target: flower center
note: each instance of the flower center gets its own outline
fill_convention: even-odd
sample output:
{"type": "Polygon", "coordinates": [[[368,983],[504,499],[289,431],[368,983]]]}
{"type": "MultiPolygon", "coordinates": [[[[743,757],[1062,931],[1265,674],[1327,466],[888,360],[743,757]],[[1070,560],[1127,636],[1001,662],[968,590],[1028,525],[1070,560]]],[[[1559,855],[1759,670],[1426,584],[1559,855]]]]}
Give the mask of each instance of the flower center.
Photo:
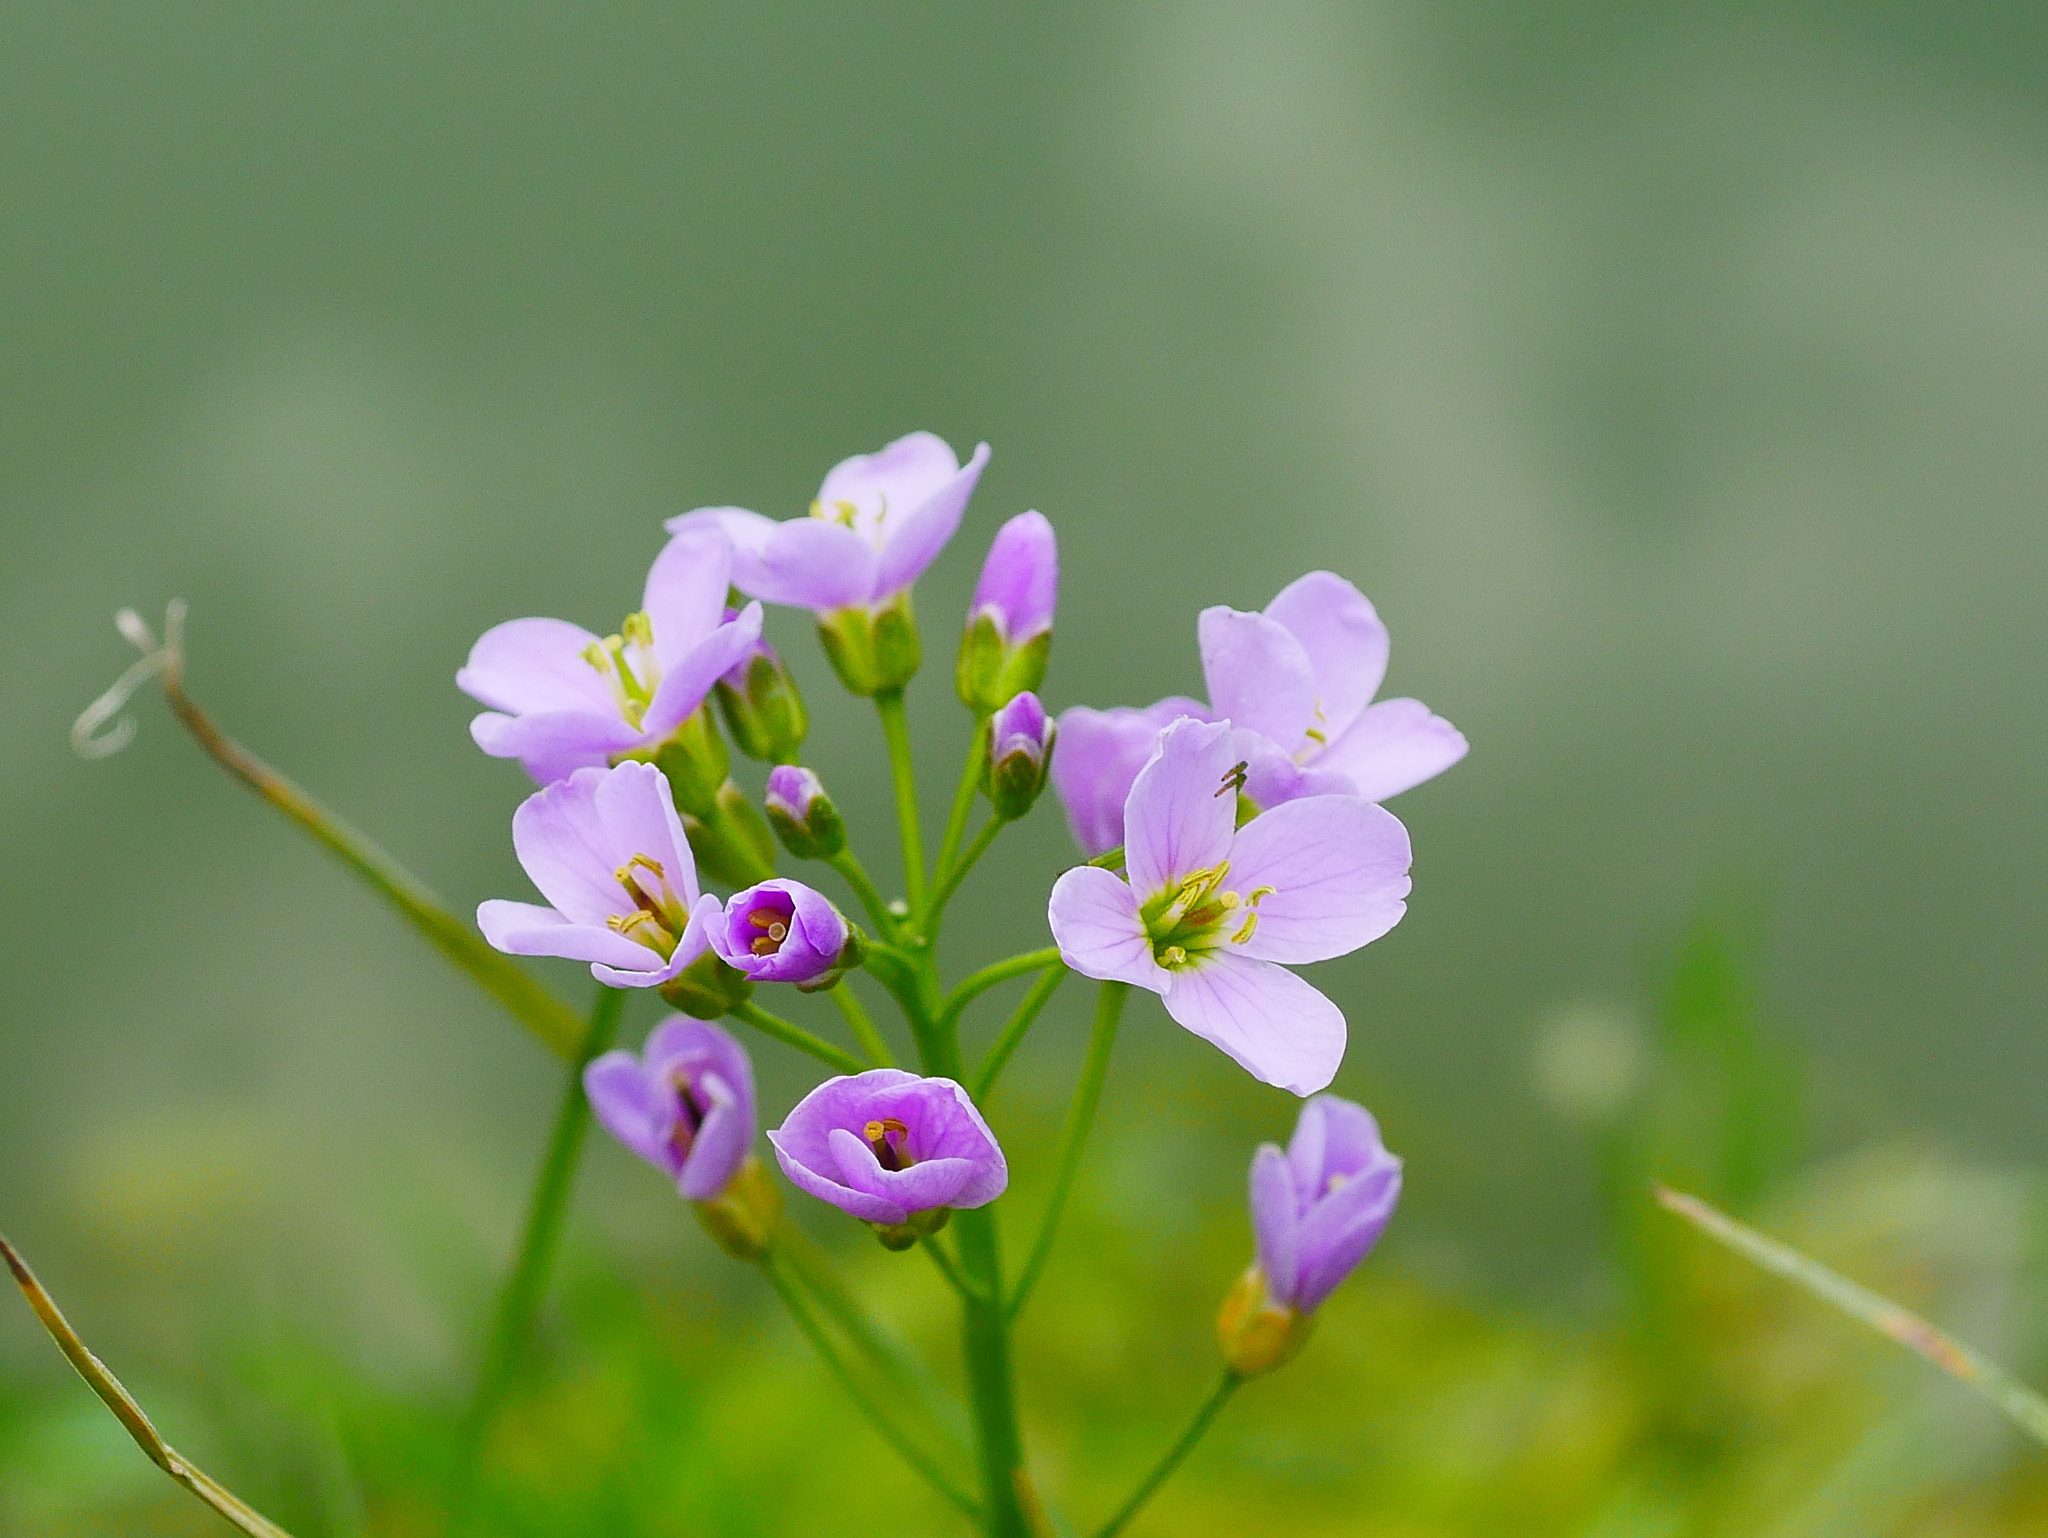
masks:
{"type": "Polygon", "coordinates": [[[829,503],[813,500],[808,513],[812,518],[851,529],[873,544],[879,545],[888,517],[888,501],[885,494],[876,493],[877,507],[871,511],[850,500],[837,500],[829,503]]]}
{"type": "Polygon", "coordinates": [[[614,878],[631,904],[627,910],[613,915],[606,920],[607,928],[653,950],[665,960],[672,955],[688,923],[687,909],[667,879],[663,865],[650,856],[638,853],[614,872],[614,878]]]}
{"type": "Polygon", "coordinates": [[[1161,891],[1141,907],[1141,916],[1158,965],[1171,969],[1185,966],[1225,944],[1247,944],[1257,929],[1259,904],[1277,889],[1263,885],[1243,896],[1222,886],[1231,869],[1228,860],[1216,866],[1194,871],[1176,887],[1161,891]],[[1238,927],[1226,937],[1224,932],[1235,920],[1238,927]]]}
{"type": "Polygon", "coordinates": [[[683,1072],[678,1071],[672,1075],[671,1083],[677,1097],[679,1113],[677,1122],[670,1136],[670,1145],[679,1158],[688,1158],[708,1110],[683,1072]]]}
{"type": "Polygon", "coordinates": [[[881,1118],[867,1121],[862,1134],[883,1170],[900,1171],[916,1163],[907,1148],[909,1129],[905,1123],[895,1118],[881,1118]]]}
{"type": "Polygon", "coordinates": [[[762,932],[749,941],[749,951],[756,956],[767,956],[777,954],[789,933],[789,915],[766,907],[757,907],[747,914],[747,924],[762,932]]]}
{"type": "Polygon", "coordinates": [[[652,620],[643,610],[627,615],[619,632],[588,645],[581,654],[584,660],[604,677],[624,720],[638,729],[659,685],[662,675],[653,648],[652,620]]]}

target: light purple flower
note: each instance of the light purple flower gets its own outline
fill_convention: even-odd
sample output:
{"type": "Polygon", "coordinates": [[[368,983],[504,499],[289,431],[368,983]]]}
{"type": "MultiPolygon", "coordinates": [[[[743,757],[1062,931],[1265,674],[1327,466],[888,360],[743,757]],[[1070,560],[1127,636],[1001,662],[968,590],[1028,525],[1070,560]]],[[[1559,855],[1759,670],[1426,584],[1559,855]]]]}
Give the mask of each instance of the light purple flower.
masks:
{"type": "Polygon", "coordinates": [[[821,614],[844,609],[878,610],[913,584],[954,534],[990,451],[983,443],[963,467],[945,441],[926,431],[899,438],[876,453],[845,459],[827,474],[808,517],[779,522],[739,508],[701,508],[668,520],[668,530],[678,533],[714,526],[726,532],[735,547],[733,582],[744,593],[768,602],[811,609],[821,614]]]}
{"type": "Polygon", "coordinates": [[[1385,1150],[1374,1118],[1363,1107],[1335,1096],[1321,1094],[1305,1103],[1286,1153],[1270,1142],[1257,1149],[1250,1171],[1250,1201],[1260,1264],[1271,1299],[1305,1314],[1314,1312],[1349,1272],[1370,1253],[1393,1215],[1402,1186],[1402,1161],[1385,1150]]]}
{"type": "Polygon", "coordinates": [[[922,1077],[897,1069],[876,1069],[854,1076],[835,1077],[818,1086],[791,1111],[781,1128],[766,1134],[786,1176],[803,1190],[873,1224],[895,1227],[936,1209],[979,1207],[998,1198],[1007,1186],[1007,1166],[997,1141],[965,1090],[951,1079],[922,1077]]]}
{"type": "Polygon", "coordinates": [[[1279,750],[1261,765],[1246,793],[1259,805],[1343,789],[1372,801],[1380,801],[1433,777],[1465,756],[1468,744],[1456,728],[1415,699],[1372,700],[1387,670],[1389,635],[1370,602],[1351,583],[1327,571],[1316,571],[1289,583],[1261,614],[1216,606],[1201,612],[1197,631],[1213,715],[1266,738],[1279,750]],[[1290,764],[1303,772],[1299,779],[1287,775],[1290,764]]]}
{"type": "Polygon", "coordinates": [[[507,953],[563,957],[590,962],[594,977],[616,987],[653,987],[668,982],[705,951],[708,924],[718,917],[718,899],[699,895],[694,861],[664,775],[652,765],[633,761],[608,769],[582,768],[524,801],[513,816],[514,849],[529,877],[552,906],[500,900],[483,902],[476,921],[490,944],[507,953]]]}
{"type": "Polygon", "coordinates": [[[762,620],[758,603],[727,621],[725,603],[734,559],[729,542],[714,528],[674,537],[658,556],[646,579],[642,609],[627,617],[618,634],[602,639],[562,619],[530,618],[501,623],[479,638],[455,681],[462,690],[489,708],[471,723],[472,738],[491,756],[517,758],[538,783],[549,784],[582,767],[604,767],[628,755],[649,754],[675,732],[703,703],[715,682],[749,655],[759,638],[762,620]]]}
{"type": "Polygon", "coordinates": [[[1024,817],[1043,790],[1058,733],[1035,693],[1021,692],[1001,707],[990,720],[989,760],[985,788],[996,815],[1009,821],[1024,817]]]}
{"type": "Polygon", "coordinates": [[[624,1147],[671,1176],[684,1198],[701,1202],[716,1199],[746,1160],[756,1127],[753,1074],[747,1053],[733,1037],[713,1023],[675,1015],[661,1022],[648,1037],[641,1054],[616,1049],[592,1061],[584,1071],[584,1087],[595,1116],[624,1147]]]}
{"type": "Polygon", "coordinates": [[[1285,967],[1334,958],[1374,941],[1400,921],[1409,887],[1410,841],[1400,822],[1381,807],[1351,796],[1320,796],[1289,802],[1236,828],[1236,800],[1243,773],[1230,724],[1182,720],[1169,727],[1130,791],[1125,810],[1126,879],[1094,866],[1065,871],[1050,895],[1049,922],[1064,962],[1087,976],[1136,984],[1158,992],[1175,1021],[1217,1046],[1260,1079],[1305,1096],[1329,1084],[1343,1056],[1347,1025],[1336,1005],[1285,967]]]}
{"type": "Polygon", "coordinates": [[[1171,697],[1145,708],[1123,707],[1101,710],[1083,706],[1070,707],[1057,718],[1061,747],[1051,772],[1051,781],[1062,802],[1076,843],[1090,859],[1124,843],[1124,808],[1134,782],[1156,750],[1161,730],[1183,716],[1206,722],[1211,717],[1206,705],[1184,697],[1171,697]]]}
{"type": "Polygon", "coordinates": [[[801,823],[807,820],[817,799],[825,794],[821,779],[812,769],[794,765],[779,765],[770,770],[763,803],[771,811],[778,810],[794,821],[801,823]]]}
{"type": "Polygon", "coordinates": [[[1057,540],[1051,523],[1038,511],[1028,511],[1005,522],[996,534],[986,558],[968,615],[969,626],[985,615],[993,621],[1000,639],[1009,647],[1019,647],[1051,628],[1056,605],[1058,582],[1057,540]]]}
{"type": "Polygon", "coordinates": [[[847,920],[824,895],[797,881],[776,877],[733,895],[709,930],[710,945],[720,958],[756,982],[821,983],[844,969],[852,930],[847,920]]]}

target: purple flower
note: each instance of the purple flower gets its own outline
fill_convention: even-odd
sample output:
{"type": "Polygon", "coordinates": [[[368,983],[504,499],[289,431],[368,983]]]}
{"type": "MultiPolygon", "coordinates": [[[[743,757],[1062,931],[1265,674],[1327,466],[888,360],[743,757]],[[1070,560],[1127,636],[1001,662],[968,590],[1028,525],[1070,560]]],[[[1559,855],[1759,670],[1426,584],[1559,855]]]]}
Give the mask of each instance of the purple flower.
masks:
{"type": "Polygon", "coordinates": [[[1026,691],[1010,700],[991,718],[988,767],[985,788],[996,815],[1012,821],[1026,814],[1044,788],[1057,734],[1036,694],[1026,691]]]}
{"type": "Polygon", "coordinates": [[[756,982],[784,982],[817,987],[829,986],[859,954],[851,925],[826,897],[800,882],[776,877],[735,894],[709,926],[709,944],[721,959],[756,982]]]}
{"type": "Polygon", "coordinates": [[[1136,984],[1158,992],[1175,1021],[1217,1046],[1263,1081],[1305,1096],[1329,1084],[1343,1056],[1347,1026],[1337,1006],[1285,967],[1343,956],[1388,932],[1403,916],[1411,852],[1407,832],[1385,809],[1351,796],[1318,796],[1290,802],[1235,827],[1236,802],[1245,771],[1229,724],[1182,720],[1169,727],[1131,789],[1124,812],[1127,880],[1092,865],[1069,869],[1053,887],[1049,923],[1065,963],[1088,976],[1136,984]]]}
{"type": "Polygon", "coordinates": [[[1457,729],[1414,699],[1372,701],[1386,670],[1390,638],[1372,605],[1352,584],[1328,571],[1311,572],[1284,588],[1262,614],[1216,606],[1202,611],[1197,630],[1213,715],[1269,740],[1275,751],[1253,760],[1254,779],[1246,794],[1262,808],[1299,796],[1347,790],[1370,801],[1381,801],[1438,774],[1465,756],[1468,744],[1457,729]]]}
{"type": "Polygon", "coordinates": [[[899,1228],[942,1209],[979,1207],[998,1198],[1007,1186],[1007,1166],[996,1140],[965,1090],[951,1079],[922,1077],[897,1069],[876,1069],[854,1076],[832,1078],[816,1088],[791,1111],[781,1128],[767,1134],[784,1173],[797,1187],[885,1230],[899,1228]]]}
{"type": "Polygon", "coordinates": [[[779,764],[769,774],[763,803],[767,819],[786,849],[799,858],[832,859],[847,846],[844,822],[818,776],[807,768],[779,764]]]}
{"type": "Polygon", "coordinates": [[[1363,1107],[1332,1095],[1320,1095],[1305,1103],[1287,1151],[1266,1143],[1255,1153],[1250,1172],[1250,1203],[1267,1293],[1274,1301],[1304,1314],[1314,1312],[1349,1272],[1371,1252],[1392,1216],[1402,1188],[1402,1161],[1385,1150],[1375,1120],[1363,1107]]]}
{"type": "Polygon", "coordinates": [[[477,641],[456,680],[462,690],[489,708],[470,724],[474,741],[491,756],[518,758],[537,783],[550,784],[583,767],[603,767],[628,755],[649,756],[700,708],[715,682],[748,655],[760,636],[761,612],[755,604],[728,622],[725,606],[733,559],[730,544],[715,530],[697,530],[670,540],[647,575],[642,609],[626,617],[619,633],[602,639],[564,620],[524,618],[495,626],[477,641]]]}
{"type": "Polygon", "coordinates": [[[992,620],[1001,639],[1007,646],[1020,647],[1051,629],[1057,597],[1058,577],[1057,540],[1051,523],[1038,511],[1028,511],[1005,522],[996,534],[986,558],[968,615],[969,626],[984,615],[992,620]]]}
{"type": "Polygon", "coordinates": [[[750,1060],[739,1042],[715,1024],[678,1015],[669,1017],[653,1030],[639,1055],[616,1049],[596,1059],[584,1069],[584,1087],[596,1117],[624,1147],[671,1176],[684,1198],[702,1202],[718,1198],[746,1160],[756,1127],[754,1086],[750,1060]]]}
{"type": "Polygon", "coordinates": [[[895,440],[877,453],[845,459],[827,474],[808,517],[779,522],[739,508],[704,508],[669,519],[666,527],[675,534],[714,525],[729,535],[735,550],[732,581],[741,591],[768,602],[811,609],[821,614],[844,609],[878,610],[913,584],[954,534],[990,451],[983,443],[963,468],[946,442],[924,431],[895,440]]]}
{"type": "Polygon", "coordinates": [[[1160,732],[1180,717],[1210,720],[1208,708],[1196,700],[1173,696],[1145,708],[1123,707],[1101,710],[1083,706],[1071,707],[1058,717],[1061,750],[1051,772],[1051,781],[1064,806],[1074,840],[1091,859],[1124,843],[1124,806],[1138,775],[1156,751],[1160,732]]]}
{"type": "Polygon", "coordinates": [[[692,854],[663,773],[648,763],[628,762],[611,769],[584,768],[526,799],[512,817],[515,852],[528,875],[552,907],[500,900],[483,902],[476,922],[491,945],[507,953],[563,957],[590,962],[594,977],[616,987],[651,987],[667,983],[705,951],[708,941],[706,926],[719,912],[716,897],[700,898],[692,854]]]}

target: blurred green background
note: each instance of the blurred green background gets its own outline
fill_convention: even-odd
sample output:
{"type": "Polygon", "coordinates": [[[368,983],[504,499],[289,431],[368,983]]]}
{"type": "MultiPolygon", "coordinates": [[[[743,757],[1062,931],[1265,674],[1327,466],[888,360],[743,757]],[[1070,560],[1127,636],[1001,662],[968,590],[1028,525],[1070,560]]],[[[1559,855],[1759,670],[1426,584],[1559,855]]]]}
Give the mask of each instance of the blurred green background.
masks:
{"type": "MultiPolygon", "coordinates": [[[[1415,4],[291,6],[72,2],[0,9],[0,641],[3,645],[0,1220],[177,1442],[303,1537],[433,1532],[435,1477],[557,1090],[559,1070],[345,877],[201,759],[151,699],[127,754],[87,765],[66,750],[70,719],[130,661],[109,614],[189,598],[193,689],[245,740],[367,828],[458,903],[527,892],[505,836],[520,777],[472,749],[451,674],[489,623],[533,612],[614,628],[674,512],[708,502],[796,513],[831,462],[920,426],[996,449],[966,529],[919,591],[932,666],[912,694],[932,797],[951,785],[961,726],[946,659],[983,544],[1001,517],[1037,506],[1060,528],[1066,577],[1048,700],[1109,704],[1198,689],[1193,615],[1212,601],[1252,608],[1311,566],[1352,576],[1393,627],[1392,691],[1424,697],[1473,739],[1467,763],[1395,803],[1419,851],[1410,918],[1382,944],[1317,972],[1353,1027],[1340,1090],[1376,1107],[1409,1172],[1401,1219],[1295,1368],[1247,1393],[1138,1533],[1357,1534],[2022,1533],[2048,1520],[2040,1462],[1922,1371],[1642,1214],[1648,1172],[1691,1180],[2031,1369],[2048,1310],[2035,1305],[2047,816],[2040,576],[2048,553],[2048,10],[2020,3],[1809,6],[1415,4]]],[[[602,1146],[587,1168],[541,1362],[493,1449],[495,1530],[539,1535],[951,1530],[810,1362],[757,1280],[713,1251],[658,1179],[602,1146]]],[[[1077,1215],[1024,1334],[1027,1430],[1049,1495],[1078,1524],[1099,1518],[1191,1405],[1212,1370],[1208,1315],[1248,1252],[1241,1170],[1293,1107],[1138,1003],[1077,1215]]],[[[198,1533],[213,1521],[127,1448],[21,1310],[0,1300],[0,1533],[198,1533]]],[[[1050,806],[1004,843],[960,904],[956,966],[1041,942],[1040,902],[1069,848],[1050,806]]],[[[875,865],[889,850],[874,723],[834,692],[800,615],[771,622],[812,687],[814,752],[875,865]]],[[[1030,1217],[1081,1039],[1086,990],[1069,987],[1020,1059],[997,1115],[1030,1217]]],[[[901,1331],[951,1358],[930,1268],[807,1211],[901,1331]]],[[[812,1076],[765,1048],[765,1111],[777,1118],[812,1076]]]]}

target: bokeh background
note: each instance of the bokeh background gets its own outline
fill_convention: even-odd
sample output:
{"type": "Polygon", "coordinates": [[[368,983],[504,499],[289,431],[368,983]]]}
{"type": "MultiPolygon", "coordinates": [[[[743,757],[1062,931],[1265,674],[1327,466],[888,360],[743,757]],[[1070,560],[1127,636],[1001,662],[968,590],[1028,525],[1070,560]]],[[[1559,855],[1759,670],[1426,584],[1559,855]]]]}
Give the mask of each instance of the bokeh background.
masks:
{"type": "MultiPolygon", "coordinates": [[[[1109,705],[1199,689],[1193,616],[1327,565],[1361,583],[1394,630],[1393,691],[1424,697],[1473,739],[1467,763],[1396,802],[1419,852],[1411,915],[1389,939],[1317,973],[1353,1026],[1341,1090],[1376,1107],[1410,1174],[1400,1222],[1296,1367],[1247,1393],[1138,1532],[1289,1534],[2023,1533],[2048,1520],[2041,1461],[1918,1367],[1644,1215],[1646,1176],[1682,1178],[1907,1297],[2024,1369],[2048,1368],[2033,1169],[2048,1155],[2042,573],[2048,550],[2048,12],[2028,3],[1009,5],[366,4],[329,8],[73,1],[0,10],[0,706],[1,1220],[176,1441],[302,1536],[433,1533],[437,1474],[560,1081],[557,1068],[344,875],[200,758],[152,699],[124,756],[87,765],[66,750],[70,719],[130,661],[109,615],[189,598],[193,688],[235,732],[371,831],[459,904],[526,891],[505,838],[519,776],[471,748],[452,672],[489,623],[534,612],[614,629],[673,512],[708,502],[796,513],[832,461],[921,426],[996,449],[967,528],[919,591],[932,666],[913,692],[931,798],[951,785],[962,726],[946,659],[983,544],[1002,516],[1037,506],[1059,526],[1066,578],[1048,699],[1109,705]]],[[[490,1529],[511,1534],[952,1531],[808,1357],[758,1281],[714,1251],[658,1180],[601,1146],[586,1171],[538,1365],[492,1447],[490,1529]]],[[[1131,1012],[1079,1210],[1023,1336],[1029,1438],[1054,1505],[1085,1531],[1165,1440],[1212,1373],[1209,1312],[1248,1252],[1241,1167],[1293,1109],[1142,1002],[1131,1012]]],[[[197,1534],[215,1520],[143,1464],[20,1310],[0,1299],[0,1533],[197,1534]]],[[[1042,893],[1069,850],[1051,806],[998,847],[953,926],[960,965],[1040,942],[1042,893]]],[[[1023,1233],[1079,1051],[1086,990],[1071,986],[1025,1050],[999,1109],[1023,1233]]],[[[774,626],[812,686],[814,753],[879,865],[889,826],[874,723],[835,693],[799,615],[774,626]]],[[[811,1211],[865,1294],[950,1371],[951,1335],[930,1269],[811,1211]]],[[[765,1048],[766,1106],[779,1115],[810,1075],[765,1048]]]]}

